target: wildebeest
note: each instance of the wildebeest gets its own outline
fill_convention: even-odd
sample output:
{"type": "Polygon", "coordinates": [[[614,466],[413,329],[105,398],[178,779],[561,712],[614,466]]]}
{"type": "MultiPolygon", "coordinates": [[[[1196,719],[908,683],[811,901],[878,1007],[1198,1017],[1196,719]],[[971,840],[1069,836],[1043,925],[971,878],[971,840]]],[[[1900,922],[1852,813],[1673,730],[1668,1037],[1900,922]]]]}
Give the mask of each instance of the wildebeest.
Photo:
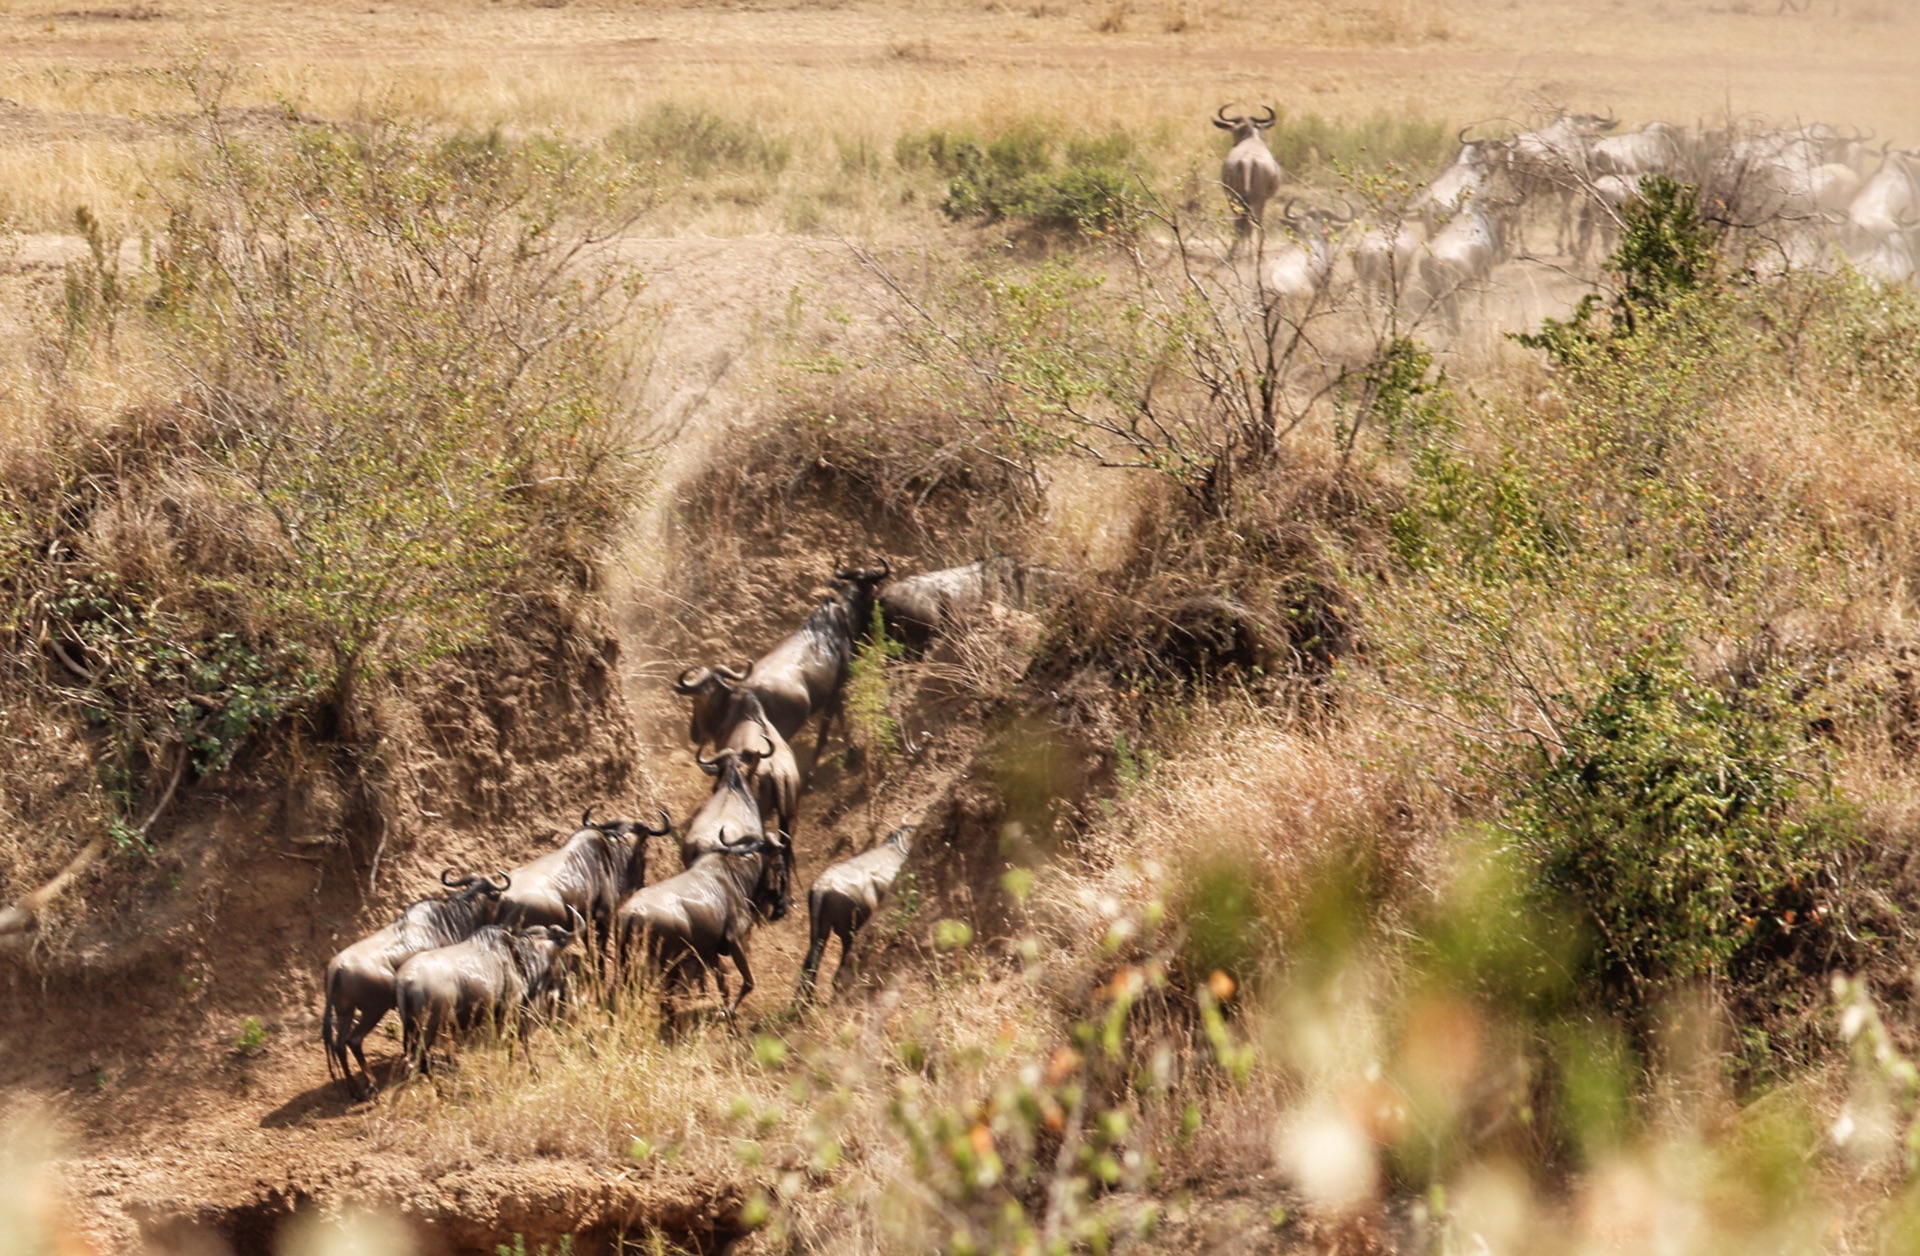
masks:
{"type": "Polygon", "coordinates": [[[1411,207],[1418,212],[1425,227],[1430,230],[1448,221],[1467,200],[1486,192],[1501,160],[1505,158],[1506,146],[1498,141],[1482,139],[1468,141],[1464,127],[1459,135],[1461,147],[1454,161],[1414,197],[1411,207]]]}
{"type": "Polygon", "coordinates": [[[827,867],[814,881],[808,892],[810,944],[801,969],[798,997],[804,1001],[813,997],[819,967],[830,938],[838,935],[842,946],[840,964],[834,979],[838,989],[853,970],[853,935],[871,918],[890,892],[911,849],[913,825],[903,825],[872,850],[827,867]]]}
{"type": "Polygon", "coordinates": [[[922,573],[893,580],[877,595],[887,635],[902,642],[911,655],[924,653],[933,636],[951,631],[969,614],[1008,594],[1019,600],[1026,572],[1017,560],[1005,557],[992,559],[980,558],[969,564],[922,573]]]}
{"type": "Polygon", "coordinates": [[[1269,300],[1298,308],[1308,306],[1325,294],[1332,281],[1335,259],[1331,229],[1351,223],[1353,216],[1350,212],[1343,217],[1327,209],[1309,209],[1295,214],[1290,200],[1281,212],[1293,238],[1267,250],[1262,258],[1261,284],[1269,300]]]}
{"type": "Polygon", "coordinates": [[[1564,114],[1548,125],[1518,134],[1506,145],[1506,163],[1509,176],[1524,202],[1549,202],[1555,210],[1555,248],[1564,255],[1569,251],[1574,223],[1574,196],[1584,187],[1590,176],[1589,148],[1597,135],[1618,125],[1611,112],[1608,116],[1564,114]]]}
{"type": "Polygon", "coordinates": [[[1850,263],[1864,275],[1890,286],[1913,282],[1917,272],[1917,255],[1920,251],[1920,226],[1908,226],[1870,237],[1857,233],[1851,234],[1846,244],[1845,253],[1850,263]]]}
{"type": "Polygon", "coordinates": [[[1609,173],[1595,177],[1589,189],[1589,196],[1581,211],[1585,217],[1580,230],[1583,240],[1597,237],[1603,254],[1610,253],[1621,229],[1629,206],[1641,200],[1644,194],[1641,176],[1609,173]]]}
{"type": "Polygon", "coordinates": [[[757,919],[781,920],[789,910],[793,857],[791,847],[777,835],[730,841],[723,836],[723,845],[702,855],[684,872],[637,891],[620,906],[617,921],[623,966],[643,950],[652,969],[661,977],[670,1021],[673,997],[698,983],[703,990],[708,972],[713,973],[725,1012],[731,1016],[754,986],[747,946],[757,919]],[[726,980],[718,960],[730,958],[741,977],[740,993],[729,1002],[726,980]]]}
{"type": "Polygon", "coordinates": [[[1276,123],[1277,113],[1269,106],[1264,108],[1266,117],[1227,115],[1224,104],[1212,119],[1215,126],[1231,133],[1235,142],[1222,162],[1220,181],[1237,208],[1236,239],[1245,239],[1262,221],[1266,204],[1278,191],[1283,175],[1262,134],[1276,123]]]}
{"type": "Polygon", "coordinates": [[[749,692],[742,695],[741,718],[727,737],[722,748],[740,754],[753,753],[758,756],[748,772],[763,823],[769,821],[791,841],[803,782],[796,757],[789,743],[779,735],[765,715],[757,696],[749,692]]]}
{"type": "Polygon", "coordinates": [[[1430,303],[1442,309],[1451,327],[1459,325],[1459,296],[1465,289],[1484,281],[1507,255],[1508,226],[1503,217],[1513,208],[1509,204],[1479,202],[1466,205],[1454,219],[1428,242],[1420,263],[1421,278],[1430,303]]]}
{"type": "Polygon", "coordinates": [[[1860,186],[1847,208],[1847,219],[1852,229],[1863,239],[1880,239],[1920,218],[1920,153],[1898,150],[1889,147],[1884,155],[1881,167],[1860,186]]]}
{"type": "Polygon", "coordinates": [[[856,649],[870,628],[877,586],[891,575],[890,563],[883,559],[880,568],[839,568],[830,597],[809,615],[802,625],[755,661],[744,675],[724,668],[688,669],[675,682],[675,691],[694,699],[689,733],[696,746],[719,741],[728,729],[734,691],[744,688],[758,695],[770,722],[789,743],[815,713],[825,712],[815,743],[815,758],[826,741],[856,649]]]}
{"type": "MultiPolygon", "coordinates": [[[[764,757],[772,752],[772,741],[761,738],[761,749],[724,749],[709,759],[694,755],[701,770],[716,781],[707,801],[690,818],[680,837],[680,851],[683,867],[689,867],[702,855],[723,847],[730,832],[736,842],[764,835],[764,818],[754,776],[764,757]]],[[[762,731],[759,725],[741,725],[742,729],[758,736],[762,731]]]]}
{"type": "Polygon", "coordinates": [[[1380,306],[1394,306],[1404,298],[1416,274],[1418,260],[1428,236],[1428,231],[1421,218],[1400,217],[1366,228],[1353,242],[1351,258],[1356,284],[1363,298],[1380,306]]]}
{"type": "Polygon", "coordinates": [[[640,822],[621,820],[592,822],[590,807],[581,817],[581,827],[558,848],[512,871],[513,887],[501,895],[496,921],[509,927],[524,928],[536,925],[568,927],[576,914],[590,924],[599,945],[604,947],[614,912],[621,900],[645,881],[645,851],[647,839],[672,832],[671,818],[663,807],[660,811],[661,827],[652,830],[640,822]]]}
{"type": "Polygon", "coordinates": [[[510,1015],[521,1015],[558,996],[563,972],[563,953],[578,934],[574,928],[540,925],[519,930],[488,924],[461,942],[415,955],[402,964],[395,981],[403,1035],[403,1078],[429,1071],[428,1055],[444,1027],[466,1030],[489,1020],[498,1031],[510,1015]]]}
{"type": "Polygon", "coordinates": [[[494,919],[500,895],[511,886],[511,879],[503,874],[497,881],[474,873],[455,877],[451,868],[442,871],[441,883],[456,892],[443,897],[422,899],[408,906],[392,924],[338,952],[326,968],[322,1039],[327,1055],[329,1076],[339,1076],[361,1094],[369,1093],[374,1086],[362,1047],[365,1038],[388,1011],[396,1007],[395,974],[402,964],[415,954],[461,942],[494,919]],[[348,1054],[358,1062],[365,1084],[355,1086],[348,1054]]]}
{"type": "Polygon", "coordinates": [[[1681,173],[1686,136],[1680,129],[1666,122],[1654,121],[1635,131],[1597,138],[1589,145],[1588,156],[1590,171],[1596,177],[1611,175],[1632,179],[1657,174],[1678,177],[1681,173]]]}

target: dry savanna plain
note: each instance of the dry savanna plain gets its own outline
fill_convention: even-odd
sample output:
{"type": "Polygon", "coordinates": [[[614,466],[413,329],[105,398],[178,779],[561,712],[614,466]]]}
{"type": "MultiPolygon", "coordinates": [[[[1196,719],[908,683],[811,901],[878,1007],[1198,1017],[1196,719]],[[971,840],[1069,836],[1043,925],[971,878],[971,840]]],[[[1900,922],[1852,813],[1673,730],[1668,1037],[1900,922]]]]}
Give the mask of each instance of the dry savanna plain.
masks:
{"type": "Polygon", "coordinates": [[[714,0],[0,1],[0,1254],[833,1252],[1641,1253],[1920,1252],[1920,296],[1920,7],[1905,0],[714,0]],[[478,902],[504,1017],[442,1032],[413,1076],[406,1005],[337,1057],[335,955],[418,902],[478,902]],[[804,972],[822,872],[868,851],[897,874],[809,989],[804,972]],[[1237,231],[1214,120],[1269,109],[1279,183],[1257,232],[1237,231]],[[581,837],[622,845],[573,912],[538,915],[542,857],[581,837]],[[712,984],[662,976],[660,920],[714,894],[712,984]],[[686,690],[763,692],[767,729],[693,746],[686,690]],[[774,646],[806,620],[830,654],[789,720],[774,646]],[[1656,135],[1669,183],[1589,156],[1627,134],[1656,135]],[[506,892],[447,889],[443,874],[513,872],[506,892]]]}

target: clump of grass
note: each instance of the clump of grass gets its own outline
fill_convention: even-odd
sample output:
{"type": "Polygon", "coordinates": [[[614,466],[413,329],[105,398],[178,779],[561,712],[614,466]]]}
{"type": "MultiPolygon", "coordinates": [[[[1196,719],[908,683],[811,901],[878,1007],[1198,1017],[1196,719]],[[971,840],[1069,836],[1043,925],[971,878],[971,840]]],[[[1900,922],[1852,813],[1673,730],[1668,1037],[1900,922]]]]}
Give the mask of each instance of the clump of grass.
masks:
{"type": "Polygon", "coordinates": [[[900,730],[889,710],[890,688],[886,672],[887,664],[904,656],[905,645],[887,635],[880,608],[876,602],[866,637],[856,648],[845,686],[844,706],[847,720],[871,752],[883,755],[895,753],[900,749],[900,730]]]}
{"type": "Polygon", "coordinates": [[[1379,112],[1354,121],[1311,113],[1295,116],[1283,113],[1266,135],[1269,146],[1281,168],[1297,177],[1310,176],[1336,167],[1356,171],[1376,171],[1391,165],[1403,170],[1430,170],[1450,159],[1453,134],[1442,122],[1379,112]]]}
{"type": "Polygon", "coordinates": [[[733,119],[707,108],[668,101],[655,106],[637,120],[614,129],[608,136],[608,147],[621,159],[639,165],[658,167],[688,179],[703,180],[718,174],[750,174],[775,177],[787,169],[793,157],[793,141],[767,132],[756,119],[733,119]]]}
{"type": "Polygon", "coordinates": [[[244,1057],[250,1057],[259,1053],[267,1043],[269,1032],[258,1016],[248,1016],[242,1021],[241,1026],[232,1044],[234,1052],[244,1057]]]}

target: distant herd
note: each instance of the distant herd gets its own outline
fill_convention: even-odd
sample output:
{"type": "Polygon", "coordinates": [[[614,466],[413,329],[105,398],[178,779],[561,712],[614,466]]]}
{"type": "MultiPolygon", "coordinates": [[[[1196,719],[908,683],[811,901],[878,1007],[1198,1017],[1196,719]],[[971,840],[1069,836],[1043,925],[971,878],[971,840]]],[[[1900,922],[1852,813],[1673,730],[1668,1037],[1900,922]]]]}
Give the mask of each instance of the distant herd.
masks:
{"type": "Polygon", "coordinates": [[[1268,239],[1263,230],[1266,206],[1280,194],[1287,178],[1264,138],[1279,116],[1270,106],[1259,114],[1232,114],[1223,106],[1211,121],[1233,137],[1218,177],[1236,217],[1235,254],[1257,234],[1261,285],[1278,303],[1310,306],[1351,285],[1369,305],[1411,303],[1413,313],[1435,310],[1457,325],[1460,294],[1487,280],[1496,265],[1522,254],[1523,215],[1532,210],[1551,221],[1555,253],[1584,263],[1595,247],[1610,248],[1630,210],[1658,176],[1696,187],[1703,216],[1750,233],[1765,246],[1758,260],[1777,269],[1833,270],[1844,264],[1889,287],[1920,281],[1920,150],[1898,148],[1857,129],[1814,123],[1787,129],[1687,126],[1658,121],[1622,133],[1616,116],[1568,113],[1506,136],[1472,136],[1463,127],[1455,160],[1366,218],[1347,210],[1280,208],[1287,236],[1268,239]]]}
{"type": "MultiPolygon", "coordinates": [[[[415,901],[390,924],[338,952],[326,967],[322,1037],[330,1073],[364,1096],[375,1090],[363,1042],[389,1011],[397,1011],[402,1033],[401,1081],[429,1070],[431,1053],[443,1034],[551,1015],[569,998],[569,954],[579,942],[594,956],[609,998],[633,978],[649,978],[664,997],[670,1026],[677,999],[713,977],[729,1018],[754,986],[748,943],[757,923],[786,917],[794,868],[793,832],[799,799],[841,708],[856,652],[869,637],[877,609],[888,634],[918,652],[971,611],[1019,588],[1025,572],[1009,558],[982,561],[894,580],[890,564],[837,569],[830,594],[798,628],[745,668],[689,667],[673,683],[692,702],[688,733],[699,768],[714,780],[711,795],[677,833],[681,872],[647,883],[648,840],[677,832],[664,807],[654,823],[582,815],[579,828],[558,847],[520,867],[490,876],[447,869],[440,877],[445,892],[415,901]],[[815,716],[820,721],[805,774],[791,742],[815,716]],[[740,990],[729,996],[723,958],[739,973],[740,990]]],[[[837,984],[852,971],[853,936],[884,903],[911,849],[912,825],[901,825],[875,848],[822,870],[809,891],[810,940],[797,997],[810,1002],[824,950],[835,935],[843,947],[837,984]]]]}

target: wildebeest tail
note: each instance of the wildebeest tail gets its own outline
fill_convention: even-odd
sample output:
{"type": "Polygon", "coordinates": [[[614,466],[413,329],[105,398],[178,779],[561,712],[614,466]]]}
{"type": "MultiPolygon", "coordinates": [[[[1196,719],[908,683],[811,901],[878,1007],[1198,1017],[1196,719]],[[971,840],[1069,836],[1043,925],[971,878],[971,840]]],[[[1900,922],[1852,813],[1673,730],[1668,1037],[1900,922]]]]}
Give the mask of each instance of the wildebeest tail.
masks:
{"type": "Polygon", "coordinates": [[[337,981],[337,973],[330,973],[325,998],[321,1036],[327,1060],[327,1066],[330,1080],[341,1075],[336,1069],[336,1054],[344,1058],[344,1044],[336,1042],[334,1033],[335,1017],[335,985],[337,981]]]}

